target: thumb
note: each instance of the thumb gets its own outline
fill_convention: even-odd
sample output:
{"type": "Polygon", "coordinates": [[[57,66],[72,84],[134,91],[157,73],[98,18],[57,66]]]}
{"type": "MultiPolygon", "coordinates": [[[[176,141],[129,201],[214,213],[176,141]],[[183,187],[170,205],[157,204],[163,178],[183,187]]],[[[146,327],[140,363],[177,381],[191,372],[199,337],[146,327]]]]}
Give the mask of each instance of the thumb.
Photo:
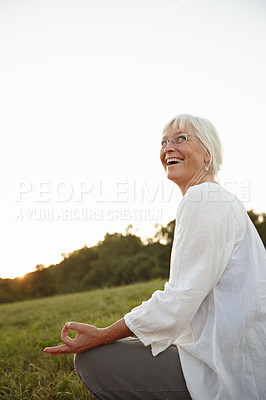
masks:
{"type": "Polygon", "coordinates": [[[75,330],[79,335],[79,327],[80,323],[74,322],[66,322],[61,332],[61,337],[62,341],[66,344],[70,344],[72,343],[74,339],[71,339],[68,335],[68,330],[75,330]]]}
{"type": "Polygon", "coordinates": [[[77,332],[81,330],[81,327],[85,324],[81,323],[72,321],[71,322],[67,322],[65,323],[65,327],[67,327],[67,329],[74,330],[78,331],[77,332]]]}

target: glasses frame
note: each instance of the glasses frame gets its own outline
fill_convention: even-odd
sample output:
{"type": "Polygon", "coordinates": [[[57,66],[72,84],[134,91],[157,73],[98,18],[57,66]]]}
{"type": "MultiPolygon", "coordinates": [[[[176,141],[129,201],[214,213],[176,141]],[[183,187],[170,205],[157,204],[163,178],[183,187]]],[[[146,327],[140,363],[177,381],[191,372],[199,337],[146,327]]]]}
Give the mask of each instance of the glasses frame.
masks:
{"type": "Polygon", "coordinates": [[[164,145],[161,144],[161,150],[164,150],[166,147],[170,142],[176,147],[181,145],[187,142],[189,136],[194,136],[196,135],[187,134],[186,132],[180,131],[182,132],[178,132],[177,135],[181,135],[186,137],[186,140],[184,142],[180,143],[176,143],[175,140],[176,139],[163,139],[163,141],[166,141],[166,144],[164,145]]]}

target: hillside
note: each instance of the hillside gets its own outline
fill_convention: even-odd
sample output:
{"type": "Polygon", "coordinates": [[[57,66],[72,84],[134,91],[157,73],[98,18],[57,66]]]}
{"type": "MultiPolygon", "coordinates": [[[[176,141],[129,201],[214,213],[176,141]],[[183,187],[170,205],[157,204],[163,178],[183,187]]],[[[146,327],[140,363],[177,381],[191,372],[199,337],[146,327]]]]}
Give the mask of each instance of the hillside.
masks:
{"type": "Polygon", "coordinates": [[[71,400],[92,399],[85,390],[73,368],[73,355],[53,356],[43,353],[43,347],[56,345],[60,343],[60,331],[65,322],[70,320],[93,324],[99,327],[108,326],[122,317],[135,306],[148,299],[155,290],[163,288],[164,281],[158,280],[152,282],[123,286],[118,288],[100,289],[82,293],[54,296],[43,299],[31,300],[0,305],[1,324],[0,329],[0,399],[49,400],[67,399],[71,400]]]}

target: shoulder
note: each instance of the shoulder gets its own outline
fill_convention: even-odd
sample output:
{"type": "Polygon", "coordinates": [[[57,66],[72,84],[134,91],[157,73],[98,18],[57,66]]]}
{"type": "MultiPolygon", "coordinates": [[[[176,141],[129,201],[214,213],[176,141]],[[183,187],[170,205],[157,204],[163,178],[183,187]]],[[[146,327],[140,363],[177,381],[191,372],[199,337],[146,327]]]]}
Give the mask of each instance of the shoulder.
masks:
{"type": "Polygon", "coordinates": [[[190,187],[183,199],[188,202],[191,201],[196,201],[205,203],[226,202],[234,202],[238,200],[235,196],[220,185],[210,182],[206,182],[201,184],[190,187]]]}
{"type": "Polygon", "coordinates": [[[194,215],[198,219],[214,218],[216,220],[221,220],[226,217],[235,213],[235,209],[239,207],[241,203],[234,195],[218,184],[206,182],[189,188],[180,205],[178,212],[179,217],[181,218],[194,215]]]}

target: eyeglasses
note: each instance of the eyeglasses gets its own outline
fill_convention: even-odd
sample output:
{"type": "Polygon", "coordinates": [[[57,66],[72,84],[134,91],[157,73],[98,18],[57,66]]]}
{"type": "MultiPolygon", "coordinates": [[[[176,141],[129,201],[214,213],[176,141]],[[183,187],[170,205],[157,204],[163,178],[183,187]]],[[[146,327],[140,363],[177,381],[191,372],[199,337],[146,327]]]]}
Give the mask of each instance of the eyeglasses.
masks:
{"type": "Polygon", "coordinates": [[[179,134],[172,139],[168,140],[170,139],[163,138],[161,142],[161,149],[164,149],[170,142],[175,146],[177,146],[186,142],[187,142],[188,136],[193,136],[195,135],[190,135],[184,132],[180,132],[179,134]]]}

